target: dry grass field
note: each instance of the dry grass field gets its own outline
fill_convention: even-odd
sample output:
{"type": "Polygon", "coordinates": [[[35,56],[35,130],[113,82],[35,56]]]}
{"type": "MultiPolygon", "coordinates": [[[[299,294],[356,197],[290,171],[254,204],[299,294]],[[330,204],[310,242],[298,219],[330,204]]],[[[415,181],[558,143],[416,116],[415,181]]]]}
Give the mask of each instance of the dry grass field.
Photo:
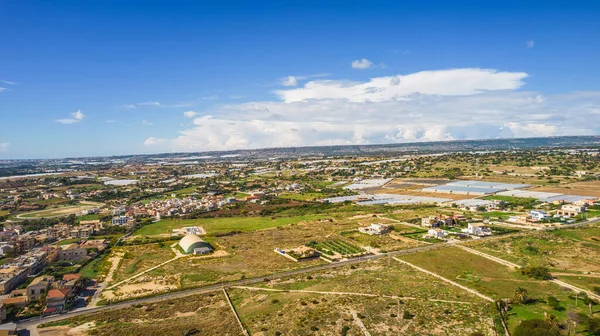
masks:
{"type": "Polygon", "coordinates": [[[132,307],[86,315],[49,324],[47,327],[39,329],[40,336],[76,336],[91,335],[134,336],[160,335],[169,336],[181,336],[192,330],[199,330],[198,335],[228,335],[235,336],[242,335],[241,331],[228,304],[222,291],[214,293],[190,296],[183,299],[172,299],[150,304],[138,305],[132,307]]]}

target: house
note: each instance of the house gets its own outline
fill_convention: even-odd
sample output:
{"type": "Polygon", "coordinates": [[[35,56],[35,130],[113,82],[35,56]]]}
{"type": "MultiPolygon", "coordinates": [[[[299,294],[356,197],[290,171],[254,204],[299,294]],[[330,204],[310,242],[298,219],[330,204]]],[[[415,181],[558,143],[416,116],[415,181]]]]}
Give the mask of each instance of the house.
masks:
{"type": "Polygon", "coordinates": [[[486,226],[485,224],[481,223],[469,223],[467,228],[466,229],[462,229],[461,231],[470,235],[481,236],[487,236],[492,234],[491,229],[486,226]]]}
{"type": "Polygon", "coordinates": [[[62,246],[61,250],[58,251],[58,261],[75,261],[83,259],[87,257],[87,249],[80,246],[76,244],[68,244],[70,245],[62,246]]]}
{"type": "Polygon", "coordinates": [[[48,289],[54,280],[54,276],[41,276],[36,278],[26,287],[27,293],[27,297],[30,302],[39,300],[43,294],[47,292],[48,289]]]}
{"type": "Polygon", "coordinates": [[[448,234],[448,232],[439,228],[436,228],[428,230],[427,237],[437,239],[444,239],[448,234]]]}
{"type": "Polygon", "coordinates": [[[371,235],[379,235],[384,234],[389,232],[390,228],[388,225],[382,224],[374,223],[366,227],[362,227],[358,228],[359,232],[371,235]]]}
{"type": "Polygon", "coordinates": [[[18,335],[17,328],[17,324],[13,322],[8,323],[2,324],[0,326],[0,336],[18,335]]]}
{"type": "Polygon", "coordinates": [[[55,308],[59,310],[63,310],[65,306],[70,294],[70,290],[66,289],[52,289],[48,291],[46,299],[46,308],[55,308]]]}
{"type": "Polygon", "coordinates": [[[585,206],[571,205],[563,205],[557,212],[558,215],[564,217],[574,217],[580,214],[586,210],[585,206]]]}
{"type": "Polygon", "coordinates": [[[550,216],[547,212],[540,210],[532,210],[527,214],[529,215],[531,220],[533,221],[537,221],[546,220],[550,218],[550,216]]]}
{"type": "Polygon", "coordinates": [[[424,227],[431,227],[433,228],[445,226],[454,226],[455,222],[454,218],[450,216],[445,216],[442,215],[438,216],[431,216],[423,218],[422,217],[421,225],[424,227]]]}

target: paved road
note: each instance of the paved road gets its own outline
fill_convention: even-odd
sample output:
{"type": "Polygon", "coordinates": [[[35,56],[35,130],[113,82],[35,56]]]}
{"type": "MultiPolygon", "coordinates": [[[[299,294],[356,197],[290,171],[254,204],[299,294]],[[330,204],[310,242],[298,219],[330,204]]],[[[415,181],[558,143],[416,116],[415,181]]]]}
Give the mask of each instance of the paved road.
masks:
{"type": "MultiPolygon", "coordinates": [[[[452,242],[442,243],[431,245],[421,246],[409,249],[373,255],[369,255],[353,259],[321,265],[276,273],[264,276],[234,281],[164,294],[153,297],[144,298],[113,304],[109,306],[99,307],[87,307],[68,312],[58,315],[22,320],[16,322],[19,329],[35,329],[38,324],[60,320],[76,316],[114,309],[129,307],[138,304],[150,303],[164,300],[183,297],[198,294],[220,291],[223,287],[234,286],[241,286],[259,283],[268,280],[298,275],[310,272],[341,267],[376,259],[432,250],[463,243],[463,241],[454,241],[452,242]]],[[[586,222],[561,226],[561,228],[578,227],[600,222],[600,218],[595,218],[586,222]]],[[[511,236],[525,234],[522,232],[505,235],[483,237],[479,240],[487,240],[502,239],[511,236]]],[[[547,228],[548,231],[554,228],[547,228]]]]}

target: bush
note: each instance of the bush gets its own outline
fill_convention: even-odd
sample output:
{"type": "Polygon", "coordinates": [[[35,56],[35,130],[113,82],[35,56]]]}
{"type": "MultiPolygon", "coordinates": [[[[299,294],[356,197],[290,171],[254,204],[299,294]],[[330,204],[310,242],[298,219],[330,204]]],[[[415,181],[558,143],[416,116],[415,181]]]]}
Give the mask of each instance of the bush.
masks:
{"type": "Polygon", "coordinates": [[[406,309],[403,313],[403,319],[408,320],[415,318],[413,317],[415,316],[408,311],[406,309]]]}
{"type": "Polygon", "coordinates": [[[531,267],[533,266],[528,266],[521,269],[521,274],[524,275],[528,276],[528,277],[540,280],[548,280],[552,279],[552,277],[549,271],[546,267],[541,266],[531,267]]]}
{"type": "Polygon", "coordinates": [[[560,306],[559,302],[557,298],[553,296],[548,296],[547,299],[548,306],[554,310],[560,310],[560,306]]]}
{"type": "Polygon", "coordinates": [[[557,327],[546,321],[541,319],[532,319],[523,321],[516,327],[514,331],[513,336],[560,336],[560,331],[557,327]]]}

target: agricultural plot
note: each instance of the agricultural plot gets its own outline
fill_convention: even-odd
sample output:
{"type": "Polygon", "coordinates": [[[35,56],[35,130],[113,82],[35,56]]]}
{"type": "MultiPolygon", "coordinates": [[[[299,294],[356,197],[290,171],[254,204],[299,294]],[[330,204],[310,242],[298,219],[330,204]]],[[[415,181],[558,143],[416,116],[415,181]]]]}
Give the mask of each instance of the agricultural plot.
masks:
{"type": "Polygon", "coordinates": [[[174,299],[148,304],[141,304],[131,307],[75,317],[65,320],[44,325],[39,330],[39,334],[43,336],[98,335],[129,336],[163,335],[168,336],[180,336],[197,329],[199,335],[241,335],[241,331],[222,292],[215,293],[196,295],[180,299],[174,299]]]}
{"type": "Polygon", "coordinates": [[[179,219],[167,219],[144,226],[135,232],[132,236],[147,236],[164,235],[171,236],[172,230],[188,226],[203,226],[209,235],[216,235],[233,231],[247,232],[282,226],[310,220],[316,220],[325,217],[321,215],[308,215],[306,216],[298,216],[271,218],[267,217],[237,217],[215,218],[207,218],[191,220],[179,219]]]}
{"type": "Polygon", "coordinates": [[[332,257],[337,256],[345,257],[357,255],[361,254],[365,252],[362,248],[355,246],[340,239],[332,240],[318,242],[313,241],[307,244],[309,246],[314,248],[328,256],[332,257]]]}
{"type": "Polygon", "coordinates": [[[29,212],[15,216],[20,219],[26,219],[47,218],[63,216],[67,216],[72,214],[76,214],[82,211],[94,208],[99,205],[93,204],[85,204],[81,203],[83,204],[72,206],[60,206],[42,210],[29,212]]]}
{"type": "Polygon", "coordinates": [[[468,335],[478,331],[486,335],[494,335],[493,311],[489,304],[475,296],[402,264],[393,261],[388,267],[387,261],[373,261],[364,264],[311,273],[307,275],[271,281],[259,286],[264,289],[248,288],[231,288],[229,292],[244,324],[253,335],[272,335],[279,331],[283,335],[339,335],[344,330],[350,335],[364,335],[353,316],[353,312],[371,335],[394,335],[398,334],[417,335],[468,335]]]}
{"type": "MultiPolygon", "coordinates": [[[[365,248],[372,252],[386,252],[399,250],[419,246],[418,242],[403,236],[394,232],[388,234],[378,235],[369,235],[355,231],[342,232],[343,237],[355,245],[365,248]]],[[[409,228],[417,230],[416,228],[408,227],[409,228]]]]}
{"type": "MultiPolygon", "coordinates": [[[[532,279],[520,274],[518,271],[485,258],[457,248],[446,248],[398,257],[404,260],[475,290],[494,299],[512,299],[515,295],[516,290],[520,287],[526,290],[530,299],[527,304],[512,304],[508,316],[508,323],[511,330],[523,319],[544,318],[545,313],[556,315],[560,323],[564,323],[567,318],[567,307],[574,312],[589,313],[589,308],[583,304],[576,305],[575,293],[548,281],[532,279]],[[549,295],[556,297],[560,303],[560,310],[554,310],[548,306],[546,300],[549,295]]],[[[598,313],[600,309],[597,305],[594,309],[594,313],[598,313]]]]}

